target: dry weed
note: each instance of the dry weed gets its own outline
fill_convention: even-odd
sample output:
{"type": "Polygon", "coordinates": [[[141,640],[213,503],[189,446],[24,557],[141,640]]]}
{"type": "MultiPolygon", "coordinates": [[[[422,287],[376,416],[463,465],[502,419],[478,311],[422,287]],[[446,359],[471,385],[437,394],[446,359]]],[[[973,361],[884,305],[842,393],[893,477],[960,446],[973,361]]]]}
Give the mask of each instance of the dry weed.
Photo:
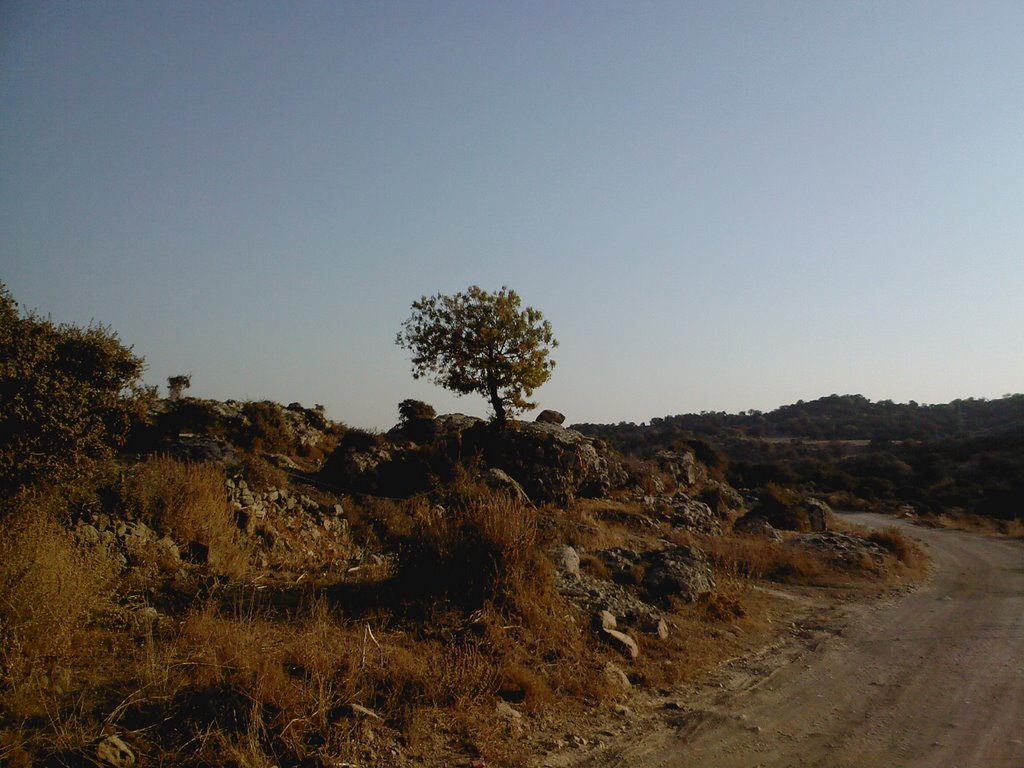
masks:
{"type": "Polygon", "coordinates": [[[55,520],[50,502],[41,497],[27,499],[0,521],[0,637],[2,641],[4,669],[9,674],[19,658],[33,662],[44,659],[58,659],[67,652],[75,634],[89,618],[108,606],[116,574],[116,566],[105,549],[83,545],[55,520]]]}
{"type": "Polygon", "coordinates": [[[207,463],[182,463],[166,457],[150,458],[127,475],[121,487],[121,500],[127,515],[140,518],[156,530],[168,534],[181,543],[197,542],[208,547],[211,554],[210,565],[226,576],[240,577],[248,573],[249,553],[243,543],[227,499],[224,474],[217,468],[207,463]]]}

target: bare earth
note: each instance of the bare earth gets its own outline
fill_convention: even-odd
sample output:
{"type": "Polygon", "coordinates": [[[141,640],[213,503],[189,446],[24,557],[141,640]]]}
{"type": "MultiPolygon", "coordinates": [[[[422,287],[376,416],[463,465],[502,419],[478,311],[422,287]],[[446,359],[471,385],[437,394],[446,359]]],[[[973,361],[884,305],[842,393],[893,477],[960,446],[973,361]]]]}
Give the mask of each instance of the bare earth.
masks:
{"type": "Polygon", "coordinates": [[[930,580],[913,592],[886,602],[835,607],[807,604],[804,620],[794,624],[790,639],[755,656],[722,665],[705,685],[677,693],[676,698],[651,698],[614,729],[606,730],[601,747],[588,753],[557,753],[542,759],[541,765],[581,768],[645,768],[826,766],[832,768],[896,766],[1024,768],[1024,542],[998,539],[977,534],[915,527],[876,515],[852,514],[843,516],[858,524],[881,527],[898,524],[925,544],[936,568],[930,580]]]}

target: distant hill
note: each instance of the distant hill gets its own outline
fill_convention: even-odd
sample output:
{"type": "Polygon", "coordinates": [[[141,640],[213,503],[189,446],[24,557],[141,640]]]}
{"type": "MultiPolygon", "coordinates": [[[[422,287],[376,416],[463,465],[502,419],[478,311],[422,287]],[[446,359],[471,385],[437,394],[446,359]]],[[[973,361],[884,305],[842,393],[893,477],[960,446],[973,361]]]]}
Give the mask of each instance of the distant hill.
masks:
{"type": "Polygon", "coordinates": [[[613,425],[578,424],[573,427],[589,435],[600,437],[628,453],[649,453],[665,447],[682,437],[698,436],[719,440],[730,438],[786,438],[808,440],[924,441],[946,438],[959,438],[1003,430],[1024,424],[1024,394],[1014,394],[995,400],[969,398],[936,405],[923,405],[912,401],[904,404],[886,400],[874,402],[861,395],[833,395],[807,402],[802,401],[767,412],[749,411],[733,414],[722,412],[705,412],[653,418],[648,425],[621,423],[613,425]]]}
{"type": "Polygon", "coordinates": [[[752,411],[736,414],[709,412],[652,419],[649,426],[623,423],[614,425],[578,424],[575,429],[602,439],[624,452],[642,457],[698,437],[729,456],[728,480],[739,487],[756,488],[770,483],[807,486],[823,493],[837,493],[880,506],[910,505],[922,513],[967,512],[1005,520],[1024,518],[1024,394],[1013,394],[996,400],[966,399],[938,405],[900,404],[889,401],[873,402],[860,395],[834,395],[782,407],[767,413],[752,411]]]}

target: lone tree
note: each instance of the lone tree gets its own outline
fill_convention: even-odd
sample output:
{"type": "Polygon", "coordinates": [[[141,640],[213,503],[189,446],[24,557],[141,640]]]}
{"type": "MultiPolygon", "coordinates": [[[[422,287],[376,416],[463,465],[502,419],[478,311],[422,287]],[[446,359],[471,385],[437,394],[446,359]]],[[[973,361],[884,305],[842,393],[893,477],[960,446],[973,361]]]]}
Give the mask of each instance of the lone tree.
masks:
{"type": "Polygon", "coordinates": [[[539,311],[531,307],[521,308],[521,300],[516,292],[505,287],[494,294],[473,285],[464,292],[452,295],[425,296],[412,304],[413,314],[404,322],[396,340],[397,345],[412,351],[413,378],[428,377],[436,383],[459,394],[479,393],[489,398],[497,425],[504,425],[509,417],[537,405],[527,401],[535,389],[548,380],[555,363],[549,356],[550,349],[557,346],[550,324],[539,311]]]}
{"type": "Polygon", "coordinates": [[[191,381],[191,374],[183,374],[168,377],[168,399],[175,401],[180,399],[184,390],[190,387],[191,381]]]}

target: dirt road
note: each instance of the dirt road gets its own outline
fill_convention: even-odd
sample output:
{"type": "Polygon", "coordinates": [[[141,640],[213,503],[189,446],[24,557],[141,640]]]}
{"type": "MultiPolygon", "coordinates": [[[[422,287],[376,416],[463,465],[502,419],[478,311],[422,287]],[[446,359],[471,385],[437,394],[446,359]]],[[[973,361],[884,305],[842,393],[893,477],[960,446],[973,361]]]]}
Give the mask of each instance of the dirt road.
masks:
{"type": "MultiPolygon", "coordinates": [[[[792,639],[755,658],[734,662],[717,670],[711,685],[680,694],[677,699],[657,703],[639,725],[588,756],[548,764],[593,768],[646,768],[827,766],[833,768],[892,766],[1024,768],[1024,543],[953,531],[904,526],[908,533],[926,543],[936,568],[930,581],[912,593],[882,604],[860,604],[795,626],[792,639]]],[[[893,525],[892,518],[860,514],[847,516],[855,523],[874,526],[893,525]]]]}

